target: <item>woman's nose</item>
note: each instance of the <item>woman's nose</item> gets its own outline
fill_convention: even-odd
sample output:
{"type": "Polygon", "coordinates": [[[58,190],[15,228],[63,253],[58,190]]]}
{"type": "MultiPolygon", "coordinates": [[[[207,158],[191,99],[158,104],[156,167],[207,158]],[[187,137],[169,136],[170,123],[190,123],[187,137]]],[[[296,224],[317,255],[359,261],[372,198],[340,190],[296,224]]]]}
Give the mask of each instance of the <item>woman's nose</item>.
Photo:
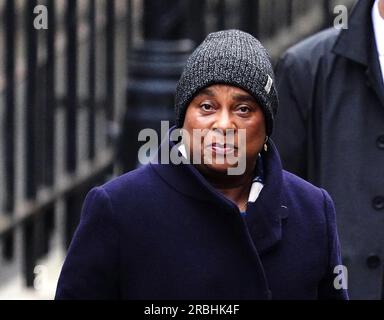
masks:
{"type": "Polygon", "coordinates": [[[216,118],[212,129],[221,130],[222,130],[224,134],[226,130],[231,129],[235,129],[236,127],[234,123],[233,118],[228,111],[222,111],[218,113],[217,114],[217,118],[216,118]]]}

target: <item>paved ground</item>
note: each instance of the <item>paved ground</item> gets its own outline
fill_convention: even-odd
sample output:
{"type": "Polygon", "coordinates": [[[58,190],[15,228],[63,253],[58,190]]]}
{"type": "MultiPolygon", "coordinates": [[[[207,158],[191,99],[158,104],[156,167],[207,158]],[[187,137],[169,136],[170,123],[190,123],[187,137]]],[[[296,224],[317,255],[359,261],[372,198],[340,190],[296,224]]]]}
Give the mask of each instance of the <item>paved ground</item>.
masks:
{"type": "Polygon", "coordinates": [[[59,249],[56,248],[51,250],[50,254],[46,259],[39,261],[39,262],[35,269],[36,278],[35,279],[35,288],[26,288],[21,274],[13,275],[2,283],[0,289],[0,300],[50,300],[54,298],[57,282],[63,259],[64,253],[59,249]]]}
{"type": "MultiPolygon", "coordinates": [[[[59,228],[50,240],[50,250],[48,255],[37,262],[35,269],[35,279],[33,288],[26,288],[23,275],[22,237],[22,233],[20,229],[17,230],[15,236],[15,258],[11,261],[6,261],[0,254],[0,300],[50,300],[54,298],[57,283],[60,272],[65,256],[65,252],[62,245],[63,231],[59,228]]],[[[56,225],[63,225],[63,207],[60,201],[56,206],[55,221],[56,225]]]]}

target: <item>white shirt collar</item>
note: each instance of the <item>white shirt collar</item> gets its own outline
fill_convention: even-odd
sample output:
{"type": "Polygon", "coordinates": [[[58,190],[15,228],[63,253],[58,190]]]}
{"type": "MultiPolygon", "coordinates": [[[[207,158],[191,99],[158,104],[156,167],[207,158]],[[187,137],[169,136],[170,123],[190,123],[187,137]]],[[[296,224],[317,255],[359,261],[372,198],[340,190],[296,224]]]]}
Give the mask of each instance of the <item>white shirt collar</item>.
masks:
{"type": "Polygon", "coordinates": [[[384,18],[381,17],[379,12],[379,8],[378,6],[379,0],[376,0],[374,5],[372,9],[372,17],[373,25],[378,53],[379,56],[384,56],[384,18]]]}

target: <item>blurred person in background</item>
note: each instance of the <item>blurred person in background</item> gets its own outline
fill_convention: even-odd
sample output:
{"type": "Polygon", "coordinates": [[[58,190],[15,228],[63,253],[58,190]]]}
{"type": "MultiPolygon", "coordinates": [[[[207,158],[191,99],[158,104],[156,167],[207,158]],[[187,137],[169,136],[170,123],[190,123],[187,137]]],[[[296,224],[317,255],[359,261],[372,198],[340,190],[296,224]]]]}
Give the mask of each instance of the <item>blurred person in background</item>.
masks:
{"type": "Polygon", "coordinates": [[[283,167],[316,185],[325,188],[335,201],[344,263],[348,269],[349,294],[351,299],[384,299],[383,289],[384,267],[384,84],[384,0],[360,0],[356,4],[349,18],[347,29],[339,30],[331,28],[306,39],[286,51],[278,63],[276,69],[280,106],[273,138],[281,154],[283,167]]]}
{"type": "Polygon", "coordinates": [[[162,143],[159,155],[176,147],[171,137],[176,130],[191,134],[189,140],[183,135],[179,149],[186,159],[193,159],[196,152],[213,154],[213,162],[189,163],[150,163],[91,190],[85,201],[80,223],[70,246],[58,283],[56,299],[348,299],[340,270],[341,258],[333,203],[327,192],[283,170],[278,153],[269,137],[273,131],[274,118],[278,105],[273,72],[267,52],[257,39],[239,29],[211,33],[189,58],[176,89],[176,123],[162,143]],[[236,175],[228,175],[228,169],[232,166],[227,160],[228,155],[236,153],[246,161],[245,171],[236,175]],[[229,145],[226,134],[228,130],[235,133],[235,142],[229,145]],[[240,130],[244,130],[246,139],[243,146],[238,135],[240,130]],[[205,133],[196,140],[193,135],[194,129],[205,133]],[[217,161],[218,155],[225,155],[223,163],[217,161]]]}

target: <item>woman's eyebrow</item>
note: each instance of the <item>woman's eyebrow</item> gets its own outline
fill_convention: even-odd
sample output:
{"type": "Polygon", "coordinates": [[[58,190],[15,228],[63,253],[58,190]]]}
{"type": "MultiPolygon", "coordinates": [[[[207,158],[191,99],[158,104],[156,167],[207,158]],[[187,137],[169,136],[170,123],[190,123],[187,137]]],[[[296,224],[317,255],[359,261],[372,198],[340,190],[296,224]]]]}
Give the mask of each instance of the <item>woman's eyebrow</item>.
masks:
{"type": "Polygon", "coordinates": [[[248,94],[235,94],[231,97],[236,101],[243,101],[241,102],[245,101],[250,102],[257,103],[256,99],[252,96],[248,94]]]}
{"type": "Polygon", "coordinates": [[[196,96],[204,95],[211,96],[209,97],[214,97],[215,95],[213,91],[207,88],[206,88],[202,90],[198,93],[198,95],[196,96]]]}

